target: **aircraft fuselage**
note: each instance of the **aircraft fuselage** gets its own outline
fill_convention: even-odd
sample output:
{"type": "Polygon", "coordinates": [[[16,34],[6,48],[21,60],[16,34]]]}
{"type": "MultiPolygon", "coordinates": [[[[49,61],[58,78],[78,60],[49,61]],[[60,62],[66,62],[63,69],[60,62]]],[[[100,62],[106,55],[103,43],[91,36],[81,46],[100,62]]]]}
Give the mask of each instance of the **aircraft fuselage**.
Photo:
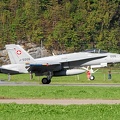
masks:
{"type": "Polygon", "coordinates": [[[54,61],[58,61],[56,62],[61,63],[62,67],[65,68],[71,69],[75,67],[89,66],[92,65],[98,65],[102,63],[116,63],[120,62],[120,56],[119,54],[109,53],[99,53],[103,56],[103,55],[107,57],[101,57],[99,59],[95,59],[94,55],[96,54],[94,53],[90,53],[92,54],[85,52],[80,52],[82,53],[77,53],[65,54],[53,56],[41,58],[40,59],[36,59],[37,63],[49,64],[51,64],[47,62],[49,61],[51,62],[52,60],[54,64],[54,61]],[[85,60],[81,60],[84,58],[88,58],[88,59],[85,60]],[[92,57],[93,55],[93,58],[91,58],[92,57]],[[90,58],[89,60],[89,56],[90,58]]]}

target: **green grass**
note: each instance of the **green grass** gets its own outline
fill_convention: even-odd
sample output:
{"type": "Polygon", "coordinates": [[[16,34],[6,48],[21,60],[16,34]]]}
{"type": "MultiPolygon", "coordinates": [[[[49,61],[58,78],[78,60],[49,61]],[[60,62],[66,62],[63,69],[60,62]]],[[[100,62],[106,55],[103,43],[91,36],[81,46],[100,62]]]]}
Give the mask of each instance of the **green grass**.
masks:
{"type": "Polygon", "coordinates": [[[120,87],[100,87],[78,86],[0,86],[0,98],[43,98],[58,99],[67,98],[84,99],[120,99],[120,87]]]}
{"type": "Polygon", "coordinates": [[[120,104],[118,105],[70,105],[66,106],[58,105],[35,105],[31,104],[27,105],[11,104],[0,104],[0,120],[120,120],[120,104]]]}

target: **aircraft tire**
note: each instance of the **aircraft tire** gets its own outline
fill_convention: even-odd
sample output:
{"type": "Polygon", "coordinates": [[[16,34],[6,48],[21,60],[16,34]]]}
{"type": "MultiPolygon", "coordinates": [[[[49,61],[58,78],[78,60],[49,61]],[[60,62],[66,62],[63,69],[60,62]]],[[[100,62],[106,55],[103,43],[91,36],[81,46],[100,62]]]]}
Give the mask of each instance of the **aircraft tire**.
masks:
{"type": "Polygon", "coordinates": [[[90,76],[90,80],[94,80],[96,78],[93,76],[94,75],[90,76]]]}
{"type": "Polygon", "coordinates": [[[42,80],[42,84],[49,84],[50,82],[47,78],[43,78],[42,80]]]}
{"type": "Polygon", "coordinates": [[[48,84],[52,81],[50,80],[52,79],[48,80],[47,84],[48,84]]]}

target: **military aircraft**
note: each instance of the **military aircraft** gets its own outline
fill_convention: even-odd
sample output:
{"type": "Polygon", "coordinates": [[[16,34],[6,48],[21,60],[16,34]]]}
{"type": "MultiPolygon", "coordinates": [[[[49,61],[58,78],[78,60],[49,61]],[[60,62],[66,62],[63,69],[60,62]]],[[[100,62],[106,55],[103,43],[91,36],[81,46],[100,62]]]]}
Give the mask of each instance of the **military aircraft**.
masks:
{"type": "Polygon", "coordinates": [[[31,73],[35,73],[36,76],[46,75],[47,77],[42,79],[42,83],[45,84],[49,84],[51,81],[52,76],[60,76],[73,75],[80,74],[86,71],[84,70],[79,68],[79,67],[92,65],[96,64],[100,64],[102,62],[97,59],[100,59],[106,57],[106,55],[104,55],[96,53],[96,54],[84,52],[73,53],[58,55],[46,57],[40,58],[35,59],[26,52],[20,45],[10,44],[5,46],[8,53],[11,63],[17,66],[18,64],[17,70],[19,71],[18,67],[19,68],[20,66],[20,72],[24,73],[24,72],[26,73],[27,71],[31,73]],[[97,61],[97,63],[91,62],[95,60],[97,61]]]}
{"type": "Polygon", "coordinates": [[[109,64],[119,63],[120,61],[120,54],[113,53],[109,53],[103,50],[97,49],[88,49],[90,50],[86,50],[82,52],[94,53],[93,54],[95,53],[96,55],[96,53],[107,56],[103,58],[100,58],[99,60],[100,64],[96,64],[98,63],[98,60],[97,59],[89,62],[91,65],[92,66],[82,67],[84,70],[90,71],[91,75],[90,80],[94,80],[96,78],[93,76],[93,72],[94,74],[98,69],[94,71],[93,68],[96,68],[107,67],[108,63],[109,64]],[[95,64],[93,66],[93,63],[97,63],[95,64]]]}

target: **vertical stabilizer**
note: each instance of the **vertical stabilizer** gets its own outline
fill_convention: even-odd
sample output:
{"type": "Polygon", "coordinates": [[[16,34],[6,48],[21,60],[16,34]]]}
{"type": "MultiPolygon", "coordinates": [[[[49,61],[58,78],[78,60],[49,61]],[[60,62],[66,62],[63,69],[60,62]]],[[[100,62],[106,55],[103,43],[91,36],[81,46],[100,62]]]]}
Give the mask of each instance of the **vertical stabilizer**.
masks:
{"type": "Polygon", "coordinates": [[[11,63],[12,64],[26,64],[35,63],[35,62],[34,58],[27,53],[20,45],[10,44],[5,46],[9,56],[11,63]]]}

